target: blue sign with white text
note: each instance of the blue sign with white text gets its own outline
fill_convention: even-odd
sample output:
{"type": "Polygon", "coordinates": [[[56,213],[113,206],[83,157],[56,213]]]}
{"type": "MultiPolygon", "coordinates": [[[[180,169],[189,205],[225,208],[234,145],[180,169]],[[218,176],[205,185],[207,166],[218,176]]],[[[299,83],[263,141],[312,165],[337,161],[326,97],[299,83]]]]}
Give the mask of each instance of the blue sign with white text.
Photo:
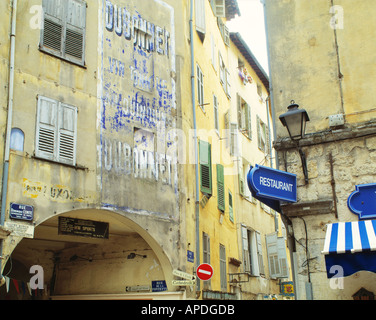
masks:
{"type": "Polygon", "coordinates": [[[247,176],[247,180],[249,188],[259,197],[281,201],[292,202],[297,202],[297,190],[296,175],[286,172],[267,167],[261,166],[257,164],[250,171],[247,176]]]}
{"type": "Polygon", "coordinates": [[[33,206],[20,204],[15,203],[11,203],[10,206],[10,210],[9,215],[11,219],[15,219],[28,221],[32,221],[34,217],[34,210],[33,206]]]}
{"type": "Polygon", "coordinates": [[[361,219],[376,218],[376,183],[370,184],[356,185],[356,189],[349,197],[347,203],[349,208],[354,214],[358,215],[360,220],[361,219]]]}

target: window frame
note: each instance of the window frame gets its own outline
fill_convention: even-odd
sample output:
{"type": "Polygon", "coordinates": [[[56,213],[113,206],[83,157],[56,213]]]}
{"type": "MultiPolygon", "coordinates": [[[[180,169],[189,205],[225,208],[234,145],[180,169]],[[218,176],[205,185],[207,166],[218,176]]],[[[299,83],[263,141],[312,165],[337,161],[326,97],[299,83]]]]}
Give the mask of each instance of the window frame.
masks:
{"type": "Polygon", "coordinates": [[[41,28],[39,49],[41,51],[85,68],[86,34],[87,3],[82,0],[47,0],[50,1],[47,5],[46,0],[43,0],[43,27],[41,28]],[[47,29],[46,24],[47,19],[51,25],[51,33],[56,31],[61,32],[59,43],[57,41],[59,34],[55,34],[55,37],[51,36],[49,40],[51,44],[54,40],[55,42],[56,48],[47,45],[45,34],[47,29]],[[73,24],[73,21],[69,21],[68,13],[74,10],[80,15],[76,19],[76,25],[73,24]],[[73,47],[77,45],[80,49],[81,58],[75,57],[73,47]],[[56,9],[55,15],[48,12],[47,8],[52,8],[56,9]],[[68,35],[71,39],[69,49],[67,49],[67,39],[68,35]],[[82,8],[83,14],[79,13],[82,8]],[[82,41],[80,41],[80,37],[82,34],[82,41]],[[56,29],[61,27],[60,31],[56,29]],[[56,8],[52,5],[55,4],[56,8]]]}

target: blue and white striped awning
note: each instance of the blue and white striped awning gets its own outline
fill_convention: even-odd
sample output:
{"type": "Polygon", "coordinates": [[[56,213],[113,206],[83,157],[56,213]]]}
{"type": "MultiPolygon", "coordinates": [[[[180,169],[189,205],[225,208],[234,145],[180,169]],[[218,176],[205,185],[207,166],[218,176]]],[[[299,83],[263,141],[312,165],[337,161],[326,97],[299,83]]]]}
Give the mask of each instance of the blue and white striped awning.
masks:
{"type": "Polygon", "coordinates": [[[364,270],[374,272],[376,272],[376,251],[376,237],[376,220],[365,220],[367,221],[343,222],[328,224],[327,227],[326,236],[322,253],[325,254],[326,266],[329,278],[333,276],[330,271],[332,266],[342,266],[344,276],[350,275],[358,271],[364,270]]]}
{"type": "Polygon", "coordinates": [[[336,253],[339,254],[348,252],[351,253],[361,252],[367,250],[376,250],[376,220],[366,220],[368,221],[345,222],[336,223],[327,225],[327,230],[324,248],[322,252],[324,254],[336,253]]]}

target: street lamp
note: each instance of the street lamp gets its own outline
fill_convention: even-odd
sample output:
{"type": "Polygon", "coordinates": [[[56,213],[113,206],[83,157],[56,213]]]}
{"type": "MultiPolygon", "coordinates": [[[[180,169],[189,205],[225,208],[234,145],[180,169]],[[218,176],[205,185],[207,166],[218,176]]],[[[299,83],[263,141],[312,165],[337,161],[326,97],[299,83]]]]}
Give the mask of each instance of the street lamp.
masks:
{"type": "Polygon", "coordinates": [[[291,139],[297,141],[304,138],[305,130],[306,126],[306,122],[310,120],[307,113],[305,109],[299,109],[299,105],[292,100],[287,112],[279,116],[279,118],[282,123],[287,129],[291,139]]]}
{"type": "Polygon", "coordinates": [[[291,140],[295,142],[301,158],[304,175],[305,179],[305,183],[308,184],[308,173],[305,155],[301,149],[299,145],[299,140],[303,138],[305,134],[306,122],[310,120],[307,112],[303,109],[299,109],[299,105],[292,100],[290,106],[288,106],[288,111],[280,116],[279,118],[282,123],[287,129],[291,140]]]}

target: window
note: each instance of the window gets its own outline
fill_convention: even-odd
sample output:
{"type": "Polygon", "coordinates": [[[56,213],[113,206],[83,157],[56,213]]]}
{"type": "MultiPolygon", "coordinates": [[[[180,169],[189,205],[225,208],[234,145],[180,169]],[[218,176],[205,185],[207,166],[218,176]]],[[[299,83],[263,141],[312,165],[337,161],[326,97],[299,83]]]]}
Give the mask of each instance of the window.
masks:
{"type": "Polygon", "coordinates": [[[230,78],[230,74],[228,70],[227,70],[222,57],[220,53],[219,54],[219,58],[220,76],[220,82],[225,92],[230,99],[231,95],[231,91],[230,78]]]}
{"type": "Polygon", "coordinates": [[[196,27],[196,31],[200,33],[202,37],[203,36],[204,36],[206,32],[205,10],[205,4],[206,0],[196,0],[195,3],[195,12],[196,22],[195,20],[196,27]]]}
{"type": "Polygon", "coordinates": [[[255,276],[265,275],[264,269],[262,249],[261,238],[260,233],[256,232],[258,231],[249,230],[246,226],[242,225],[242,240],[243,256],[244,272],[247,272],[255,276]]]}
{"type": "Polygon", "coordinates": [[[219,133],[219,123],[218,100],[216,96],[216,95],[213,94],[213,103],[214,111],[214,126],[218,133],[219,133]]]}
{"type": "Polygon", "coordinates": [[[43,0],[43,10],[44,14],[43,23],[44,25],[41,31],[41,39],[40,48],[41,50],[77,64],[84,65],[85,58],[84,55],[85,50],[86,16],[86,3],[81,0],[43,0]]]}
{"type": "Polygon", "coordinates": [[[229,217],[230,221],[234,223],[233,207],[232,193],[229,191],[229,217]]]}
{"type": "Polygon", "coordinates": [[[247,186],[247,176],[250,170],[250,163],[245,159],[241,157],[240,156],[238,163],[239,167],[238,176],[239,184],[239,188],[241,196],[249,201],[253,203],[257,203],[255,198],[253,198],[252,194],[248,187],[247,186]]]}
{"type": "Polygon", "coordinates": [[[77,108],[39,95],[38,99],[36,133],[36,148],[35,155],[38,157],[67,164],[74,165],[76,164],[76,143],[77,121],[77,108]]]}
{"type": "Polygon", "coordinates": [[[200,166],[201,182],[201,186],[200,190],[205,194],[210,195],[212,194],[212,180],[211,159],[211,145],[207,142],[199,140],[199,154],[200,166]]]}
{"type": "Polygon", "coordinates": [[[226,263],[226,250],[224,245],[220,244],[219,250],[220,264],[220,280],[221,290],[226,291],[227,291],[227,282],[226,263]]]}
{"type": "Polygon", "coordinates": [[[242,96],[237,95],[237,101],[238,121],[238,126],[240,131],[244,134],[250,139],[252,139],[252,135],[251,114],[251,109],[249,105],[240,97],[242,96]]]}
{"type": "Polygon", "coordinates": [[[286,278],[289,276],[289,272],[288,268],[286,250],[285,241],[283,237],[277,237],[277,231],[266,236],[266,240],[268,257],[270,276],[272,278],[286,278]]]}
{"type": "Polygon", "coordinates": [[[211,5],[214,15],[218,17],[225,17],[225,12],[226,14],[225,7],[225,0],[210,0],[211,5]]]}
{"type": "Polygon", "coordinates": [[[10,145],[10,149],[18,151],[23,151],[24,149],[24,134],[22,130],[18,128],[12,128],[11,132],[10,145]]]}
{"type": "MultiPolygon", "coordinates": [[[[209,235],[204,232],[203,233],[203,263],[211,264],[210,263],[210,239],[209,235]]],[[[204,282],[204,288],[210,288],[211,284],[211,280],[204,282]]]]}
{"type": "Polygon", "coordinates": [[[217,171],[217,193],[218,205],[218,209],[223,212],[225,211],[225,195],[224,176],[224,169],[223,165],[219,164],[216,165],[217,171]]]}
{"type": "Polygon", "coordinates": [[[198,96],[198,104],[204,111],[204,89],[203,78],[203,74],[199,66],[197,64],[197,78],[198,96]]]}
{"type": "Polygon", "coordinates": [[[262,151],[266,153],[269,153],[270,151],[269,138],[269,132],[268,128],[262,120],[257,115],[257,123],[258,143],[258,148],[262,151]]]}

